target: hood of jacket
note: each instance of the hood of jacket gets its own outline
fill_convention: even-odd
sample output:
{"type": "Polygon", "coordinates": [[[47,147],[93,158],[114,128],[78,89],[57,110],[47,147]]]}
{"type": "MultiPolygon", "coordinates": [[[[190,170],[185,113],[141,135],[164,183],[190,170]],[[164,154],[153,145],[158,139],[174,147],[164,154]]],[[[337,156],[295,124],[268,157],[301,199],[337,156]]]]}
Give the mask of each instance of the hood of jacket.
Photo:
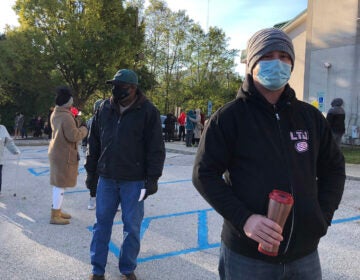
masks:
{"type": "MultiPolygon", "coordinates": [[[[245,100],[245,101],[254,102],[258,103],[261,106],[269,110],[273,110],[274,105],[268,102],[264,96],[257,90],[254,84],[252,76],[248,73],[242,85],[237,94],[236,99],[241,98],[245,100]]],[[[275,104],[278,109],[281,109],[294,102],[296,98],[294,90],[287,84],[284,89],[284,90],[276,104],[275,104]]]]}
{"type": "Polygon", "coordinates": [[[342,106],[343,104],[343,99],[339,98],[337,98],[333,99],[333,101],[331,103],[332,108],[333,107],[338,106],[342,106]]]}

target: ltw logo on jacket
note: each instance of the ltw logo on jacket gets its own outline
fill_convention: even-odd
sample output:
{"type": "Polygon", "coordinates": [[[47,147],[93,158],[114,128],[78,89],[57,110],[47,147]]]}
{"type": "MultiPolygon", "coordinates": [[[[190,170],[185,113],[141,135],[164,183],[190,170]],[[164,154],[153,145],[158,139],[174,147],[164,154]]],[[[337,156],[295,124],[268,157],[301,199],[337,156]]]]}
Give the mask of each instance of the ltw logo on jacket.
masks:
{"type": "Polygon", "coordinates": [[[308,151],[308,145],[309,135],[308,131],[302,130],[297,130],[295,131],[290,131],[290,139],[295,142],[294,146],[296,151],[299,153],[302,153],[308,151]]]}

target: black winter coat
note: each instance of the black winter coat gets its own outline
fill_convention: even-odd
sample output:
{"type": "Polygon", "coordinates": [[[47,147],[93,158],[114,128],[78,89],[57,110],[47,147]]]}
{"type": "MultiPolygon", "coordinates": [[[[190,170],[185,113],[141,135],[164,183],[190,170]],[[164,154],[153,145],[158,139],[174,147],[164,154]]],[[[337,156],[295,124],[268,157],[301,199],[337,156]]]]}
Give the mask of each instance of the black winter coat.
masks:
{"type": "Polygon", "coordinates": [[[331,128],[334,133],[343,134],[345,133],[345,112],[341,105],[338,106],[334,105],[328,112],[326,118],[331,128]]]}
{"type": "Polygon", "coordinates": [[[344,159],[332,136],[330,128],[326,120],[318,110],[309,104],[297,100],[294,91],[287,85],[276,105],[271,105],[254,87],[251,76],[248,76],[237,98],[220,109],[212,116],[200,142],[193,169],[193,183],[199,192],[224,219],[222,239],[228,248],[242,255],[274,263],[287,262],[300,258],[316,250],[320,238],[325,235],[342,197],[345,179],[344,159]],[[276,188],[293,194],[294,200],[294,208],[285,225],[283,233],[284,239],[281,244],[278,257],[270,257],[258,252],[258,243],[247,237],[243,231],[243,227],[248,217],[253,214],[267,215],[268,194],[276,188]]]}
{"type": "Polygon", "coordinates": [[[151,177],[157,179],[161,177],[165,158],[165,149],[162,137],[162,130],[159,112],[155,106],[138,90],[136,102],[121,115],[118,105],[114,104],[112,99],[104,101],[96,113],[92,122],[88,140],[89,148],[85,168],[88,172],[93,174],[97,172],[99,176],[116,180],[126,180],[131,181],[144,180],[151,177]]]}

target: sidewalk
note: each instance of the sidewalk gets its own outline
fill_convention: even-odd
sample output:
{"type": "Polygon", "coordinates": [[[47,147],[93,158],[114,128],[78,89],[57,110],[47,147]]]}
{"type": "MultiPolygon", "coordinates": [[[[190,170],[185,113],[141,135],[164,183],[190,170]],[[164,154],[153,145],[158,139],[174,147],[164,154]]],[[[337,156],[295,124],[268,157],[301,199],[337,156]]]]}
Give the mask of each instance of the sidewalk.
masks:
{"type": "MultiPolygon", "coordinates": [[[[182,141],[176,141],[172,142],[166,142],[165,144],[167,153],[168,152],[174,152],[183,154],[188,155],[196,154],[197,148],[195,147],[186,147],[184,142],[182,141]]],[[[39,146],[48,145],[49,141],[47,138],[29,138],[27,139],[19,139],[15,140],[16,145],[21,146],[39,146]]],[[[360,165],[356,164],[346,164],[346,171],[347,179],[349,180],[353,180],[360,181],[360,165]]]]}

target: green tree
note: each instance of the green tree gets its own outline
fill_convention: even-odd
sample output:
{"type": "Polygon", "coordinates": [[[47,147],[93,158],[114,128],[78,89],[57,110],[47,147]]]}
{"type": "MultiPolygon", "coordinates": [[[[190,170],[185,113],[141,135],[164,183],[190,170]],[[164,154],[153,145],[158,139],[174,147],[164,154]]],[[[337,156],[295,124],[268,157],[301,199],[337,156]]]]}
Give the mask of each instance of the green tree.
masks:
{"type": "Polygon", "coordinates": [[[215,109],[221,106],[235,97],[234,83],[240,80],[233,71],[234,66],[234,59],[238,51],[232,49],[228,49],[228,40],[225,36],[225,33],[220,29],[212,26],[206,34],[198,24],[193,24],[189,32],[188,41],[184,52],[183,69],[185,69],[185,74],[182,80],[183,93],[178,99],[179,104],[183,104],[188,108],[194,108],[199,107],[202,111],[206,110],[208,101],[211,100],[215,109]]]}
{"type": "Polygon", "coordinates": [[[17,0],[15,7],[20,23],[20,31],[30,31],[35,34],[33,43],[60,74],[65,82],[74,90],[74,101],[77,106],[83,106],[87,99],[98,90],[105,90],[105,80],[109,78],[120,68],[134,68],[136,56],[141,50],[143,42],[143,32],[144,26],[138,22],[138,8],[124,5],[124,1],[114,0],[101,1],[89,0],[17,0]]]}
{"type": "Polygon", "coordinates": [[[22,111],[26,117],[26,123],[31,116],[36,115],[46,115],[48,109],[54,98],[53,89],[55,85],[61,83],[61,78],[49,63],[44,58],[36,47],[32,44],[35,34],[25,31],[20,32],[11,30],[7,30],[6,36],[3,36],[0,42],[0,106],[2,114],[2,119],[11,131],[15,112],[22,111]]]}
{"type": "Polygon", "coordinates": [[[204,111],[208,100],[212,100],[217,108],[235,96],[233,84],[235,75],[233,71],[234,66],[234,59],[238,51],[228,49],[228,40],[222,30],[216,27],[212,28],[206,33],[186,15],[185,11],[172,12],[162,0],[152,0],[145,13],[146,33],[146,55],[150,71],[157,78],[157,86],[151,90],[151,98],[160,108],[164,114],[176,107],[191,108],[199,107],[204,111]]]}

